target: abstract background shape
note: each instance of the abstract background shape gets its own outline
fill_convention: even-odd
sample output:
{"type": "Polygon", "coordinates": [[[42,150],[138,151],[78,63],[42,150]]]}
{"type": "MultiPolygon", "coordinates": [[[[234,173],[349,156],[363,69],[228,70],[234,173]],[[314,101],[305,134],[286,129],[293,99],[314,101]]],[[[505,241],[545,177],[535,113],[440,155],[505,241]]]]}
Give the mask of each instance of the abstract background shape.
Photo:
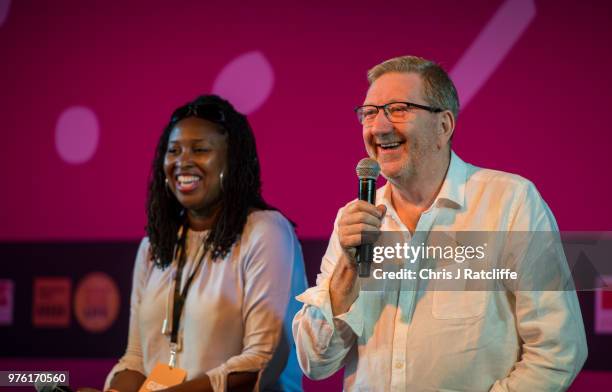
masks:
{"type": "Polygon", "coordinates": [[[73,106],[62,112],[58,119],[55,136],[56,146],[58,153],[65,162],[72,164],[81,164],[86,162],[92,158],[97,148],[99,136],[99,126],[97,118],[94,112],[89,108],[82,106],[73,106]]]}
{"type": "Polygon", "coordinates": [[[478,91],[495,71],[499,65],[533,20],[536,13],[535,1],[531,0],[506,0],[496,12],[492,19],[488,22],[478,36],[461,57],[451,72],[451,77],[457,88],[462,107],[466,107],[478,91]]]}
{"type": "Polygon", "coordinates": [[[2,27],[6,21],[8,17],[11,3],[11,0],[0,0],[0,27],[2,27]]]}
{"type": "Polygon", "coordinates": [[[239,56],[226,65],[217,77],[214,83],[212,91],[217,94],[229,100],[241,112],[245,114],[251,114],[263,105],[272,91],[274,83],[274,72],[270,64],[261,51],[252,51],[239,56]]]}

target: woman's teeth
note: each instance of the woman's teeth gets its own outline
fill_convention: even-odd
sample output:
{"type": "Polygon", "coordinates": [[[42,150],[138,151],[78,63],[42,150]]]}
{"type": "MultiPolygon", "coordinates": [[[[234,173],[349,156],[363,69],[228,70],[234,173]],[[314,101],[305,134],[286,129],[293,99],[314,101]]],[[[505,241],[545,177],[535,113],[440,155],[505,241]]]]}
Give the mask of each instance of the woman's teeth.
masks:
{"type": "Polygon", "coordinates": [[[177,178],[178,182],[184,184],[188,184],[199,180],[199,177],[195,176],[193,176],[179,175],[177,178]]]}
{"type": "Polygon", "coordinates": [[[188,175],[180,175],[178,176],[177,177],[177,188],[181,191],[189,191],[195,189],[197,185],[200,180],[200,177],[196,176],[188,175]]]}

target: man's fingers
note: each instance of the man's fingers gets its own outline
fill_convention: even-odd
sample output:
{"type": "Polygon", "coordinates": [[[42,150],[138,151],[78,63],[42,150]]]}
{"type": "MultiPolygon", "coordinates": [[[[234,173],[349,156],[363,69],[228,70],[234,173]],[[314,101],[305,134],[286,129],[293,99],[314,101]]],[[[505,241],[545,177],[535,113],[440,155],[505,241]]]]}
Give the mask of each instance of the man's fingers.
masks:
{"type": "Polygon", "coordinates": [[[352,235],[348,235],[344,236],[340,242],[342,247],[346,249],[350,248],[354,248],[360,245],[361,243],[361,234],[354,234],[352,235]]]}
{"type": "Polygon", "coordinates": [[[350,203],[345,207],[339,223],[347,225],[358,223],[364,223],[376,226],[380,226],[381,220],[386,212],[386,207],[383,205],[375,206],[364,201],[357,200],[350,203]]]}
{"type": "Polygon", "coordinates": [[[361,224],[357,224],[341,228],[340,227],[339,237],[341,245],[345,248],[350,247],[355,247],[360,245],[363,243],[373,243],[378,236],[379,230],[377,227],[369,225],[361,224]]]}
{"type": "Polygon", "coordinates": [[[378,205],[375,207],[376,209],[380,214],[380,218],[384,217],[385,213],[386,215],[387,207],[385,205],[381,204],[382,205],[378,205]]]}
{"type": "Polygon", "coordinates": [[[367,212],[375,216],[381,217],[381,214],[374,205],[362,200],[355,200],[345,206],[345,212],[367,212]]]}
{"type": "Polygon", "coordinates": [[[381,226],[381,221],[379,217],[368,212],[360,211],[358,212],[348,213],[343,216],[340,223],[344,225],[366,224],[377,228],[381,226]]]}
{"type": "Polygon", "coordinates": [[[386,207],[383,205],[375,206],[364,201],[357,200],[350,203],[346,206],[338,224],[338,234],[341,246],[346,250],[354,251],[354,248],[366,243],[374,243],[380,234],[381,220],[386,212],[386,207]]]}
{"type": "Polygon", "coordinates": [[[339,232],[340,236],[348,236],[357,234],[361,234],[367,232],[378,232],[379,228],[376,226],[360,223],[361,224],[356,224],[344,226],[339,227],[339,232]]]}

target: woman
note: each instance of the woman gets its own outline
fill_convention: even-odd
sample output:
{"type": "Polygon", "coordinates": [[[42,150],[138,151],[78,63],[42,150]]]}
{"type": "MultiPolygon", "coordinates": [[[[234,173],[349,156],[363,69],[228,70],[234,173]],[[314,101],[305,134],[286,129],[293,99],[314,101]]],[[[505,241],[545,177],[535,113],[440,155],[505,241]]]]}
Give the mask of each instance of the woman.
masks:
{"type": "Polygon", "coordinates": [[[186,370],[186,381],[170,389],[174,391],[209,390],[213,391],[267,389],[281,390],[301,389],[301,374],[293,358],[280,378],[293,342],[289,331],[291,319],[300,306],[292,298],[306,288],[301,248],[289,221],[265,202],[261,195],[260,173],[253,133],[245,116],[239,113],[226,101],[214,95],[200,97],[176,110],[161,135],[153,164],[147,204],[148,222],[146,228],[148,236],[141,241],[134,270],[128,346],[125,354],[110,372],[105,387],[125,392],[138,390],[157,364],[186,370]]]}

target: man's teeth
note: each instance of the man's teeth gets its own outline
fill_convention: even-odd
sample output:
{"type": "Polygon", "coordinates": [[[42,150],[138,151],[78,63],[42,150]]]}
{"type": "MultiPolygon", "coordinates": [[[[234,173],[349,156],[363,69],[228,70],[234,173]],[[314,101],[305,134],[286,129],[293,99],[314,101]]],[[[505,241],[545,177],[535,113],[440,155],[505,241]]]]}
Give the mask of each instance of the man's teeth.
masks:
{"type": "Polygon", "coordinates": [[[381,147],[385,149],[390,148],[394,148],[400,145],[400,142],[396,142],[392,143],[380,144],[381,147]]]}
{"type": "Polygon", "coordinates": [[[200,178],[196,176],[180,175],[177,178],[178,182],[182,184],[190,184],[195,182],[199,180],[200,178]]]}

